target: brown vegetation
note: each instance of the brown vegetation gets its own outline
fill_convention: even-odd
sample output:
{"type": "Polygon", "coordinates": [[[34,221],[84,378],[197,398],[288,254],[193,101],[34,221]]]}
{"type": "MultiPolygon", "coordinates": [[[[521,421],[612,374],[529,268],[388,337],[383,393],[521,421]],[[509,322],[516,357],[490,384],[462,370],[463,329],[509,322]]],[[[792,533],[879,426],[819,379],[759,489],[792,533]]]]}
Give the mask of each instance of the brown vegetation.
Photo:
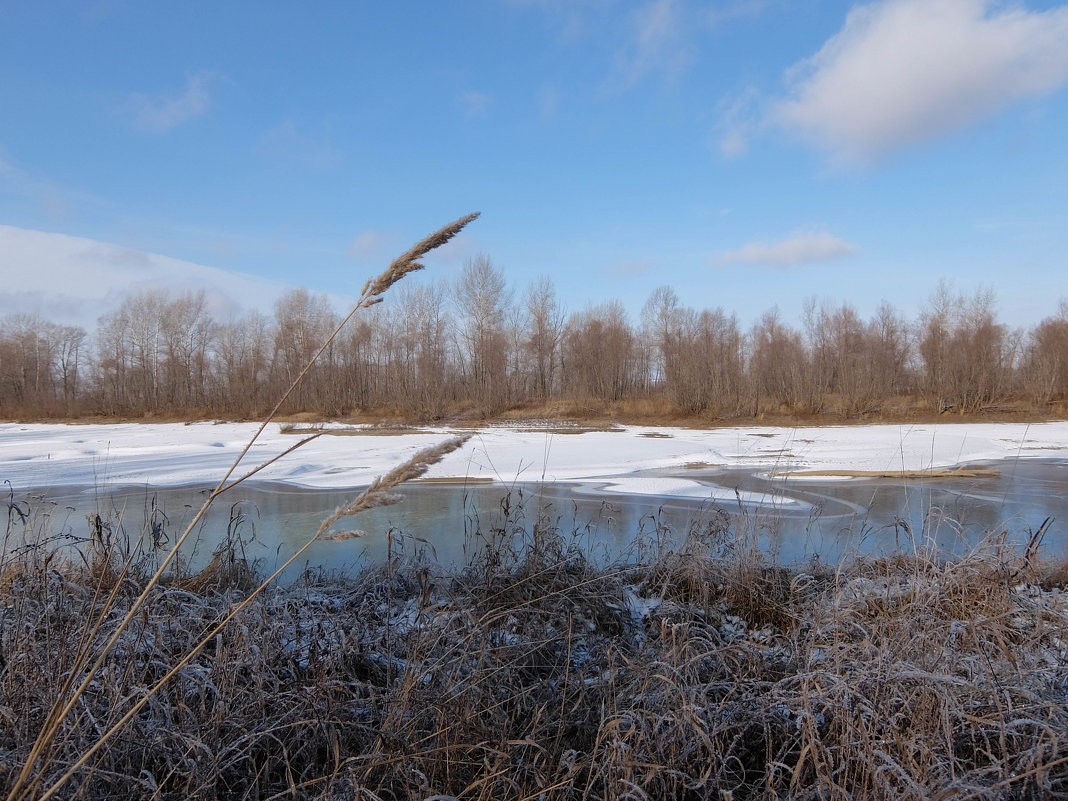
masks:
{"type": "MultiPolygon", "coordinates": [[[[993,295],[959,296],[940,286],[917,321],[908,322],[885,303],[866,321],[849,304],[806,303],[802,330],[794,329],[772,309],[746,332],[726,311],[687,308],[669,286],[654,291],[635,325],[614,300],[566,316],[549,279],[537,280],[516,303],[500,268],[484,255],[470,261],[456,283],[406,287],[353,322],[333,341],[280,411],[295,420],[342,419],[418,422],[534,417],[712,425],[747,420],[800,424],[833,421],[924,420],[981,416],[999,419],[1042,419],[1068,411],[1068,303],[1028,333],[1010,330],[996,320],[993,295]]],[[[299,289],[280,299],[271,317],[255,312],[225,323],[209,318],[202,295],[141,292],[100,318],[95,335],[21,314],[0,323],[0,415],[25,419],[123,419],[260,418],[339,321],[324,297],[299,289]]]]}
{"type": "MultiPolygon", "coordinates": [[[[678,552],[645,543],[642,561],[597,566],[545,517],[530,523],[522,496],[510,499],[507,516],[476,536],[482,554],[457,575],[425,562],[389,563],[352,578],[306,575],[293,586],[271,590],[246,606],[59,791],[64,798],[201,799],[224,798],[496,799],[773,798],[1068,798],[1068,592],[1063,592],[1064,565],[1048,566],[995,540],[952,562],[924,552],[860,561],[834,569],[814,564],[786,568],[767,563],[723,517],[694,529],[678,552]]],[[[42,548],[6,554],[1,568],[0,786],[9,789],[47,710],[60,696],[87,629],[112,591],[116,601],[88,645],[104,641],[147,578],[138,566],[120,574],[98,544],[81,568],[42,548]]],[[[178,575],[150,590],[148,601],[60,731],[39,787],[58,777],[167,670],[248,597],[249,571],[232,548],[200,575],[178,575]]]]}

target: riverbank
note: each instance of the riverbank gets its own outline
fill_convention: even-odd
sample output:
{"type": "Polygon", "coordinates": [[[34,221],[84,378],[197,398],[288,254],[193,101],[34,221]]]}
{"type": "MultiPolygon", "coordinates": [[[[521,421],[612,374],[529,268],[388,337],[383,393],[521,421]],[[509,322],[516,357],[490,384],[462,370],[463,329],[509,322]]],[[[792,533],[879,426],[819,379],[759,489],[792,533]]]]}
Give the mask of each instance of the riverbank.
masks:
{"type": "MultiPolygon", "coordinates": [[[[153,799],[269,798],[464,799],[783,798],[1055,798],[1068,792],[1068,565],[1042,562],[1033,547],[1017,549],[989,540],[963,559],[947,562],[925,553],[853,562],[833,569],[816,562],[789,570],[770,564],[747,542],[711,528],[693,532],[678,551],[652,551],[642,563],[595,565],[548,523],[519,542],[487,532],[491,547],[463,573],[447,574],[425,562],[393,563],[348,580],[315,574],[256,598],[138,713],[121,735],[80,769],[60,797],[153,799]]],[[[115,602],[89,641],[99,648],[145,579],[98,551],[81,567],[50,562],[41,551],[6,558],[0,581],[2,653],[0,712],[0,786],[8,788],[62,682],[88,621],[96,620],[110,591],[115,602]]],[[[231,550],[205,570],[153,588],[137,623],[126,631],[65,724],[41,773],[44,789],[249,591],[253,578],[231,550]]]]}

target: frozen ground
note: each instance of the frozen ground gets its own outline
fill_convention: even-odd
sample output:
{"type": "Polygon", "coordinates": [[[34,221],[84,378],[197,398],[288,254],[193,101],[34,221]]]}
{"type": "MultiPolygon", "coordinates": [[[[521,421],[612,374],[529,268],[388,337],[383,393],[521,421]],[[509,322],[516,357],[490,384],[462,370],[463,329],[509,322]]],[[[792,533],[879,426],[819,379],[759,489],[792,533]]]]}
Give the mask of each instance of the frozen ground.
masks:
{"type": "MultiPolygon", "coordinates": [[[[938,468],[981,461],[1020,457],[1068,459],[1068,421],[1037,424],[973,424],[887,425],[804,428],[737,427],[708,430],[637,427],[566,434],[498,425],[477,430],[467,444],[430,470],[428,478],[487,479],[503,483],[545,481],[580,482],[603,491],[707,498],[708,486],[662,474],[698,466],[744,468],[758,473],[801,470],[884,471],[938,468]],[[645,474],[655,468],[660,475],[645,474]]],[[[16,491],[31,487],[210,484],[221,477],[258,426],[242,423],[90,425],[0,424],[0,481],[9,481],[16,491]]],[[[456,432],[443,428],[395,435],[322,436],[259,473],[257,479],[315,488],[347,488],[365,485],[418,450],[436,444],[456,432]]],[[[299,435],[281,433],[279,425],[270,425],[245,459],[238,474],[276,455],[297,442],[299,435]]]]}

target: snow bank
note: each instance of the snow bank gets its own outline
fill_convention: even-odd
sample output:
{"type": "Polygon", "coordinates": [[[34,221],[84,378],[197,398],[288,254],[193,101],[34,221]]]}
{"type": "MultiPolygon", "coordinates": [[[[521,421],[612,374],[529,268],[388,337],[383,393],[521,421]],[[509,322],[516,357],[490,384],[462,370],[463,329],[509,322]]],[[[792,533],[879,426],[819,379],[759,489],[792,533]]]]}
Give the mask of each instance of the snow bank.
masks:
{"type": "MultiPolygon", "coordinates": [[[[465,446],[431,469],[427,477],[438,479],[489,479],[500,483],[569,481],[618,492],[708,498],[709,486],[677,476],[693,466],[743,468],[757,473],[814,470],[863,471],[919,470],[1016,457],[1068,458],[1068,421],[1037,424],[976,424],[890,425],[801,428],[740,427],[706,430],[636,427],[566,434],[498,425],[478,430],[465,446]],[[661,472],[679,471],[675,477],[641,475],[654,467],[661,472]]],[[[160,486],[213,483],[220,479],[258,426],[246,423],[84,425],[0,424],[0,477],[17,488],[87,485],[100,487],[132,484],[160,486]]],[[[313,488],[350,488],[365,485],[411,455],[456,433],[444,428],[389,435],[369,433],[337,436],[333,430],[257,474],[257,479],[313,488]]],[[[296,444],[299,435],[282,433],[278,425],[271,425],[246,457],[236,476],[296,444]]]]}

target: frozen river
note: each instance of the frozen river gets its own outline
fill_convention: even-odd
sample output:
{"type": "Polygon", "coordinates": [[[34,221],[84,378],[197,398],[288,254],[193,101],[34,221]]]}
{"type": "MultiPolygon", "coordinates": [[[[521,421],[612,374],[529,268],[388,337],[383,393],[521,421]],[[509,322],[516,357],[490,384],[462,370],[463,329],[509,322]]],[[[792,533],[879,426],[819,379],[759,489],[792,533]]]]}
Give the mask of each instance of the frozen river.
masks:
{"type": "MultiPolygon", "coordinates": [[[[988,533],[1006,530],[1017,541],[1053,517],[1043,543],[1046,554],[1063,554],[1068,544],[1068,423],[802,428],[727,428],[707,430],[631,427],[595,431],[496,427],[477,430],[467,444],[430,470],[436,482],[406,486],[402,503],[369,511],[340,525],[363,532],[357,539],[317,542],[306,555],[308,565],[343,570],[384,557],[388,550],[409,553],[424,547],[444,563],[460,563],[496,531],[517,540],[538,521],[573,537],[590,552],[615,558],[658,541],[676,547],[692,531],[719,545],[754,542],[784,563],[818,556],[828,562],[856,552],[872,553],[930,543],[947,552],[961,552],[988,533]],[[997,475],[968,478],[852,478],[796,475],[813,471],[912,471],[944,468],[962,464],[992,466],[997,475]]],[[[8,498],[52,536],[77,540],[88,534],[86,516],[96,514],[134,539],[146,529],[163,545],[179,533],[205,498],[207,485],[220,477],[256,427],[246,424],[63,426],[2,424],[0,428],[0,480],[7,481],[8,498]]],[[[265,569],[281,562],[315,530],[323,518],[396,463],[454,433],[443,429],[381,432],[348,427],[320,437],[221,498],[197,532],[195,549],[187,553],[194,565],[204,561],[229,529],[241,536],[249,556],[265,569]]],[[[252,452],[253,465],[294,445],[297,437],[272,425],[252,452]]]]}

